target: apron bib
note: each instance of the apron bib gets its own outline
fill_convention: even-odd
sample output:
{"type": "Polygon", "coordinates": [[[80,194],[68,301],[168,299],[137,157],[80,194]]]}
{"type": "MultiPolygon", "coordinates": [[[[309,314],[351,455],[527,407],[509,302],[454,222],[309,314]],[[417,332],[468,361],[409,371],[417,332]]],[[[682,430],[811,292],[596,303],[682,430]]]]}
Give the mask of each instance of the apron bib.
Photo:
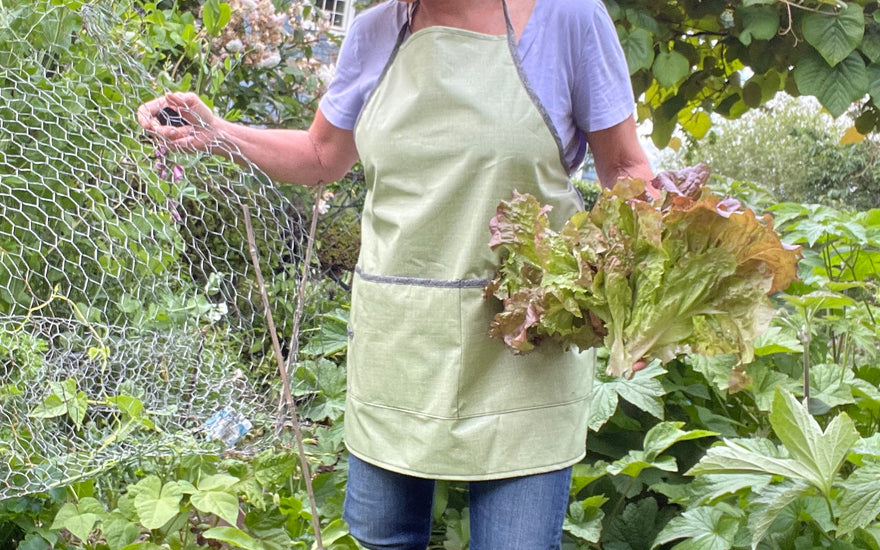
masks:
{"type": "Polygon", "coordinates": [[[501,200],[510,200],[513,189],[535,195],[542,203],[554,205],[550,216],[555,228],[584,206],[564,167],[561,142],[521,71],[506,6],[507,36],[488,35],[450,27],[427,27],[407,37],[405,27],[380,80],[363,109],[354,131],[369,188],[363,214],[362,246],[354,281],[350,327],[345,439],[350,452],[368,462],[399,473],[439,479],[485,480],[557,470],[579,461],[584,455],[594,355],[567,352],[549,343],[527,356],[514,356],[501,342],[488,337],[489,324],[502,305],[495,299],[484,300],[483,289],[493,274],[500,258],[488,248],[488,224],[501,200]]]}

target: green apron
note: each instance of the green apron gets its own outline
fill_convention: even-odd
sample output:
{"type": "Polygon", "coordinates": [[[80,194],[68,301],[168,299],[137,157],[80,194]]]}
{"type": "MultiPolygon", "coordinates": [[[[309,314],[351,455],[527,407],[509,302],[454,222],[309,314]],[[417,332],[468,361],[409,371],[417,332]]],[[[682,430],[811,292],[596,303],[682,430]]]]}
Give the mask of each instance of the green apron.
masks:
{"type": "Polygon", "coordinates": [[[496,299],[484,300],[483,288],[494,274],[499,258],[488,246],[488,224],[501,200],[509,200],[514,189],[531,194],[554,207],[550,217],[557,228],[583,205],[571,184],[563,160],[561,143],[547,115],[522,73],[506,5],[507,36],[487,35],[450,27],[428,27],[407,36],[405,27],[380,80],[363,109],[354,131],[369,187],[363,217],[362,247],[354,282],[349,343],[345,441],[351,453],[368,462],[396,472],[438,479],[484,480],[551,471],[571,465],[583,458],[595,354],[575,354],[548,343],[528,356],[514,356],[501,342],[488,337],[489,323],[502,306],[496,299]]]}

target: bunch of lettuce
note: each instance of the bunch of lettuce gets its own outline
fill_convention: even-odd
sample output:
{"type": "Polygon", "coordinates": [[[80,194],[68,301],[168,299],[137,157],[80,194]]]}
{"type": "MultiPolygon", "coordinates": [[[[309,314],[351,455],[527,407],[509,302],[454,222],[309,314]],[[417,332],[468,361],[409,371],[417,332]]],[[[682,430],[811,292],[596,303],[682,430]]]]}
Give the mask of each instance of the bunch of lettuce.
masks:
{"type": "Polygon", "coordinates": [[[735,200],[714,195],[705,185],[709,172],[705,164],[680,171],[662,173],[649,184],[660,190],[660,199],[648,199],[642,180],[620,180],[613,189],[603,191],[592,210],[575,214],[558,233],[548,226],[547,208],[530,195],[515,192],[512,200],[502,202],[490,224],[492,248],[505,252],[497,275],[485,292],[502,300],[505,309],[494,317],[489,335],[502,339],[516,353],[527,353],[547,338],[582,349],[604,344],[610,351],[607,374],[630,377],[635,361],[659,359],[665,363],[680,354],[738,354],[741,364],[752,361],[754,340],[766,329],[775,312],[767,295],[786,288],[795,277],[800,248],[783,244],[774,230],[770,215],[759,218],[735,200]]]}

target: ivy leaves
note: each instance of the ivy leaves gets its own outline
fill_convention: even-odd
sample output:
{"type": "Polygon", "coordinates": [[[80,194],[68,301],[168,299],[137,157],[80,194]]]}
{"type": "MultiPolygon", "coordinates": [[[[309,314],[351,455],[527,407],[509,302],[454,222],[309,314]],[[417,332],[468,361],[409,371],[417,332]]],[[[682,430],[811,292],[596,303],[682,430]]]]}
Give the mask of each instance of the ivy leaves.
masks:
{"type": "Polygon", "coordinates": [[[638,119],[653,121],[652,138],[657,147],[665,147],[678,126],[696,138],[702,137],[708,129],[710,114],[716,113],[729,118],[735,118],[773,98],[780,90],[795,95],[813,95],[836,118],[869,95],[871,101],[859,106],[858,130],[863,133],[880,127],[880,11],[876,5],[832,0],[817,0],[795,3],[772,0],[746,0],[732,7],[728,2],[690,0],[671,3],[641,3],[634,0],[605,0],[615,22],[639,102],[638,119]]]}

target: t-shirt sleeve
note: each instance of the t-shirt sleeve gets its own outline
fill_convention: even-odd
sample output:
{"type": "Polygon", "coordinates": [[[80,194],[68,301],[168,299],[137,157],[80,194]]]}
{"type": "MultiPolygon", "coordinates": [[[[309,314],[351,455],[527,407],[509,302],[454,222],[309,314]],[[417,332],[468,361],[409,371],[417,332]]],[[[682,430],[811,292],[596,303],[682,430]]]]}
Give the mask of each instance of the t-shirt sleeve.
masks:
{"type": "Polygon", "coordinates": [[[336,63],[335,73],[326,92],[319,103],[320,109],[329,122],[338,128],[353,130],[360,113],[377,82],[396,43],[401,27],[406,21],[406,3],[392,1],[381,3],[364,11],[355,18],[342,44],[336,63]]]}
{"type": "Polygon", "coordinates": [[[579,36],[574,42],[577,46],[573,56],[575,74],[572,89],[572,104],[575,123],[584,132],[606,129],[623,121],[632,115],[635,104],[627,63],[614,25],[603,3],[596,1],[586,3],[590,7],[580,28],[579,36]]]}
{"type": "Polygon", "coordinates": [[[359,43],[358,22],[357,18],[351,25],[348,35],[344,39],[337,58],[335,71],[327,90],[318,105],[323,114],[332,125],[347,130],[353,130],[356,120],[364,102],[360,89],[359,77],[363,73],[362,64],[359,54],[359,43]]]}

